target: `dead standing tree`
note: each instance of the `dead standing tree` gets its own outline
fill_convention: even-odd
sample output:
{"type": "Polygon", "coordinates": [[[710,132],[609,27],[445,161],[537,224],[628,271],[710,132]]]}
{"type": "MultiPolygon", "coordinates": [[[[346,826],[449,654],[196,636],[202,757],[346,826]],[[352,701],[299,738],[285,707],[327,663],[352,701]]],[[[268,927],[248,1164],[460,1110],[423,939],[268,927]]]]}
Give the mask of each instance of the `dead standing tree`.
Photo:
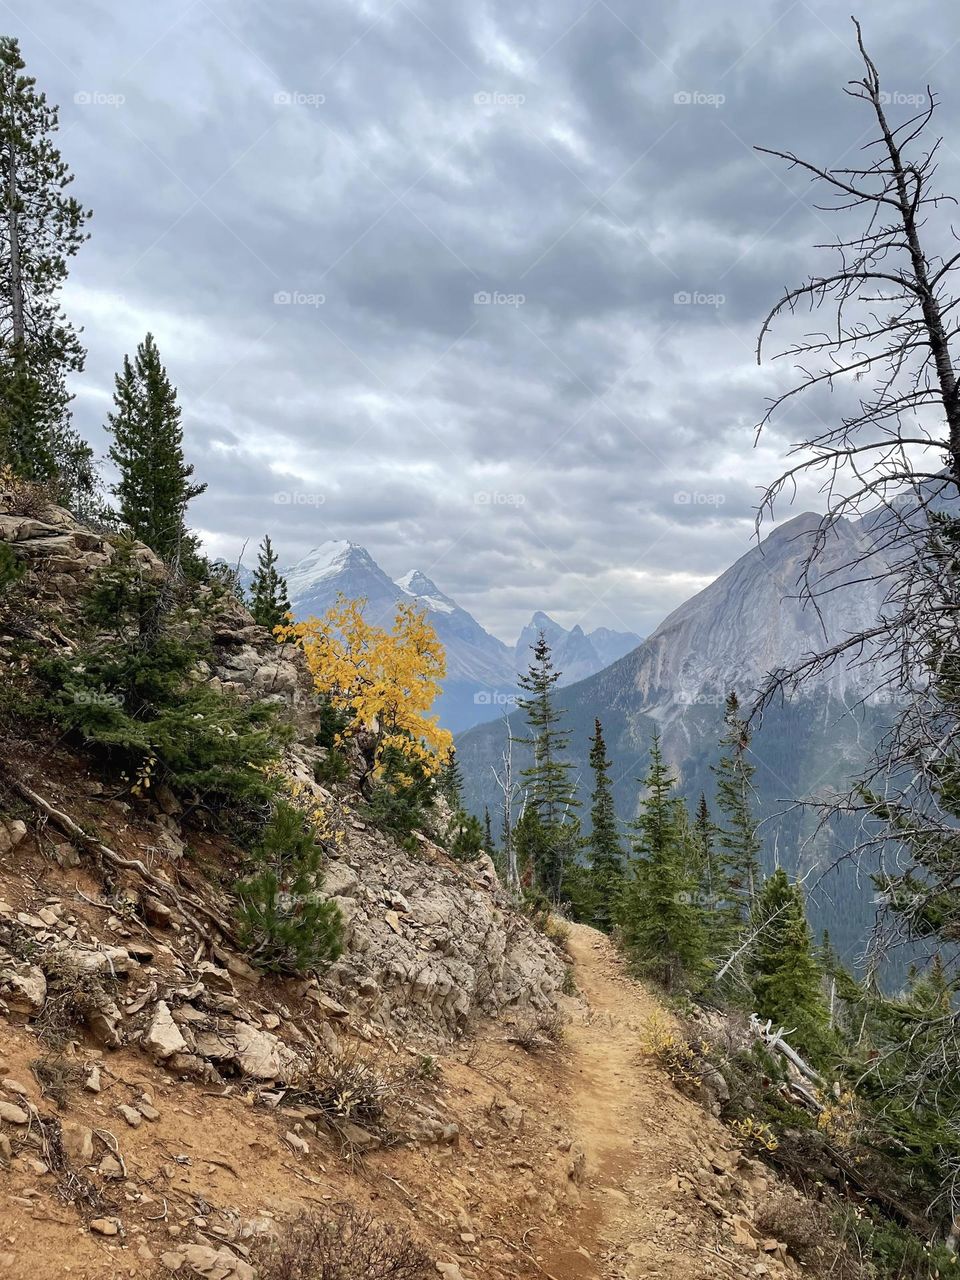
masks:
{"type": "MultiPolygon", "coordinates": [[[[935,189],[940,138],[929,137],[938,101],[928,86],[923,108],[898,125],[887,118],[893,97],[881,90],[880,75],[853,20],[865,74],[845,89],[870,110],[877,130],[864,147],[862,167],[827,169],[780,150],[759,149],[809,174],[831,197],[824,208],[858,229],[828,246],[838,257],[834,269],[786,292],[764,321],[758,343],[758,362],[772,327],[804,306],[831,314],[827,331],[805,335],[778,354],[798,365],[800,380],[770,401],[758,434],[802,395],[826,389],[856,394],[856,407],[795,445],[796,462],[767,488],[757,522],[772,515],[775,502],[807,478],[819,478],[827,509],[807,550],[797,587],[799,598],[816,611],[825,594],[879,580],[882,603],[876,622],[864,630],[830,637],[791,668],[771,673],[760,691],[754,712],[759,717],[770,703],[837,664],[865,671],[873,691],[900,709],[865,772],[846,793],[811,802],[824,824],[843,814],[859,833],[847,856],[864,863],[889,891],[881,901],[873,947],[875,963],[900,941],[922,935],[953,946],[960,937],[960,531],[956,503],[960,490],[960,398],[953,350],[960,331],[960,302],[956,282],[960,252],[937,252],[931,245],[943,240],[955,246],[959,237],[943,216],[953,200],[935,189]],[[860,519],[872,540],[872,552],[857,561],[826,568],[823,553],[838,518],[860,519]]],[[[934,1047],[915,1052],[913,1043],[894,1044],[886,1055],[907,1065],[897,1087],[940,1110],[944,1126],[938,1130],[939,1211],[949,1221],[960,1207],[960,1013],[941,1015],[934,1036],[909,1038],[934,1047]]]]}
{"type": "Polygon", "coordinates": [[[763,322],[756,350],[759,363],[774,322],[804,306],[831,311],[830,329],[802,337],[773,358],[795,360],[801,379],[771,400],[758,427],[758,435],[801,394],[871,384],[859,397],[856,409],[793,447],[799,458],[763,494],[757,523],[772,515],[776,500],[810,475],[820,477],[827,508],[807,554],[799,595],[816,609],[817,597],[846,583],[856,565],[841,565],[819,573],[821,555],[837,518],[872,515],[877,555],[864,572],[882,575],[890,584],[882,615],[873,630],[844,637],[808,655],[793,670],[774,673],[763,692],[763,702],[838,661],[883,657],[890,681],[917,670],[915,647],[922,609],[936,604],[926,580],[905,591],[904,572],[925,546],[929,531],[923,512],[960,489],[960,396],[951,345],[957,336],[959,297],[952,291],[960,252],[941,257],[923,243],[929,215],[954,199],[933,190],[941,139],[926,141],[937,103],[929,86],[924,108],[896,126],[887,117],[890,96],[881,90],[878,70],[864,47],[860,26],[854,21],[865,73],[844,91],[869,106],[878,130],[862,149],[866,158],[861,168],[824,168],[785,151],[757,148],[805,172],[826,189],[832,203],[816,207],[849,218],[861,212],[867,223],[852,238],[817,247],[837,254],[836,268],[784,293],[763,322]]]}

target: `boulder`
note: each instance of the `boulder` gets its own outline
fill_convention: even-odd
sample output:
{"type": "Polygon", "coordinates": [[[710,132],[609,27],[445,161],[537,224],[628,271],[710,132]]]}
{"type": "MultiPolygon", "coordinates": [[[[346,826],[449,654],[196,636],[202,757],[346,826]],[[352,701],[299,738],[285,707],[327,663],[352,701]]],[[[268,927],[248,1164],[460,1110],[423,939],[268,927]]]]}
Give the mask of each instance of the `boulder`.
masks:
{"type": "Polygon", "coordinates": [[[45,975],[40,968],[24,961],[15,960],[4,953],[0,953],[0,997],[11,1011],[29,1016],[36,1015],[43,1007],[46,999],[47,987],[45,975]]]}
{"type": "Polygon", "coordinates": [[[169,1006],[163,1001],[159,1001],[155,1008],[150,1022],[141,1040],[143,1048],[159,1060],[165,1060],[179,1053],[185,1053],[188,1049],[187,1043],[173,1018],[169,1006]]]}

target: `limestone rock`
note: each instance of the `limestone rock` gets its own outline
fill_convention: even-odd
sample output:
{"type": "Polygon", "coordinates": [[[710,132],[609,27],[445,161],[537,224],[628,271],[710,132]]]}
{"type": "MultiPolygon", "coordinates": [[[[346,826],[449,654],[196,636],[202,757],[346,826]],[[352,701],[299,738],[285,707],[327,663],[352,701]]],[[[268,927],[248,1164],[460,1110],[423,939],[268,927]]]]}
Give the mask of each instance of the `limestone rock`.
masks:
{"type": "Polygon", "coordinates": [[[142,1046],[157,1059],[165,1060],[178,1053],[185,1053],[188,1048],[187,1043],[173,1019],[169,1006],[166,1002],[160,1001],[155,1008],[152,1019],[142,1038],[142,1046]]]}
{"type": "Polygon", "coordinates": [[[31,1016],[39,1012],[43,1007],[46,999],[47,985],[43,971],[35,965],[15,960],[4,953],[0,953],[0,997],[12,1012],[31,1016]]]}
{"type": "Polygon", "coordinates": [[[90,1229],[97,1234],[104,1236],[110,1237],[118,1235],[122,1231],[122,1226],[120,1220],[114,1217],[102,1217],[94,1219],[90,1222],[90,1229]]]}

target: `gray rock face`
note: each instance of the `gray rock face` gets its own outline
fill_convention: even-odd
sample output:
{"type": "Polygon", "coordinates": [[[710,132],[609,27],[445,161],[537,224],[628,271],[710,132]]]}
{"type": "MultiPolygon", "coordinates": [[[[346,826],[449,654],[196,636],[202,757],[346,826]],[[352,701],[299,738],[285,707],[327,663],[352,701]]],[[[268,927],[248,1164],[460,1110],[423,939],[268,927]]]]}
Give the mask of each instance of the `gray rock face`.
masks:
{"type": "Polygon", "coordinates": [[[141,1042],[144,1049],[160,1061],[165,1060],[178,1053],[186,1052],[188,1048],[186,1041],[173,1019],[170,1008],[166,1002],[160,1001],[156,1005],[150,1022],[144,1033],[141,1042]]]}
{"type": "Polygon", "coordinates": [[[338,865],[349,864],[360,880],[351,897],[335,898],[347,922],[348,947],[344,956],[328,971],[324,981],[343,1001],[362,1005],[368,1016],[389,1024],[414,1024],[425,1030],[457,1033],[472,1015],[520,1007],[546,1008],[552,1004],[564,978],[565,965],[552,944],[513,909],[487,858],[465,867],[453,866],[440,849],[423,839],[418,853],[408,858],[373,831],[352,835],[338,865]]]}

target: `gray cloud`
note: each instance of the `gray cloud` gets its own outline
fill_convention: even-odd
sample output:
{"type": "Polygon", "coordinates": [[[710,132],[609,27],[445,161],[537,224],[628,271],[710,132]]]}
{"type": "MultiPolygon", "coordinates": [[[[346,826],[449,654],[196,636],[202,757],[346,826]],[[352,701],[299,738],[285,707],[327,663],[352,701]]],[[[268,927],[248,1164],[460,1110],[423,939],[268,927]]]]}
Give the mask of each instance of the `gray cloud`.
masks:
{"type": "MultiPolygon", "coordinates": [[[[254,0],[177,0],[165,7],[51,0],[39,15],[16,0],[6,10],[32,72],[62,110],[62,148],[77,176],[76,194],[95,208],[92,239],[78,256],[65,301],[90,347],[86,373],[77,381],[76,422],[100,450],[114,369],[150,327],[180,390],[188,451],[208,489],[193,514],[212,550],[231,556],[269,530],[287,560],[330,536],[359,540],[393,574],[419,564],[491,629],[510,639],[537,606],[564,620],[646,630],[749,547],[753,504],[805,423],[834,419],[850,394],[821,395],[753,447],[753,425],[789,370],[754,366],[756,328],[781,286],[807,274],[838,224],[814,208],[810,183],[751,150],[758,141],[833,163],[857,155],[868,120],[841,88],[858,69],[849,22],[829,0],[636,6],[624,0],[484,0],[467,7],[436,0],[290,0],[271,9],[254,0]],[[478,294],[514,295],[513,301],[474,302],[478,294]]],[[[932,1],[878,0],[864,16],[867,36],[890,88],[905,94],[942,90],[941,132],[957,137],[952,71],[960,18],[932,1]]],[[[940,168],[945,188],[957,190],[960,160],[948,146],[940,168]]],[[[818,502],[808,490],[795,510],[818,502]]]]}

